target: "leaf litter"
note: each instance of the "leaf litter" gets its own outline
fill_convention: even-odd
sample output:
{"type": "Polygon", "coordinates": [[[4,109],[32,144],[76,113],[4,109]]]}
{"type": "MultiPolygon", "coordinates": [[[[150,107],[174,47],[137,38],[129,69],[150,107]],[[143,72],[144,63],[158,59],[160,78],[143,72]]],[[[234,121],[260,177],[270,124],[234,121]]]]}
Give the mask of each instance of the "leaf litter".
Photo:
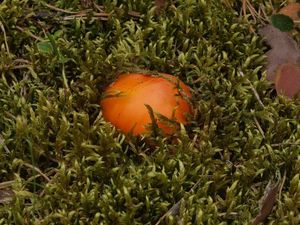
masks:
{"type": "Polygon", "coordinates": [[[274,82],[276,77],[276,72],[280,65],[287,63],[300,64],[300,54],[297,43],[288,33],[282,32],[278,29],[271,25],[267,25],[259,30],[259,34],[265,38],[267,43],[272,49],[267,52],[267,79],[274,82]]]}
{"type": "Polygon", "coordinates": [[[260,210],[258,215],[257,215],[252,223],[252,225],[257,225],[264,221],[269,215],[271,213],[277,198],[277,193],[279,192],[280,188],[280,182],[279,181],[273,184],[270,181],[266,188],[263,196],[261,200],[260,206],[260,210]]]}

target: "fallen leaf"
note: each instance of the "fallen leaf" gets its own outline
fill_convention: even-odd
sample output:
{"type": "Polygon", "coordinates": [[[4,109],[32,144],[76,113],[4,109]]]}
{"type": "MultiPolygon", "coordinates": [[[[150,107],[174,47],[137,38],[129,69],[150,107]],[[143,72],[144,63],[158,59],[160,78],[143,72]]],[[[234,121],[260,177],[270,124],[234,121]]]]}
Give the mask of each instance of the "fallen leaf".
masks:
{"type": "Polygon", "coordinates": [[[299,65],[290,63],[287,63],[282,65],[278,68],[275,83],[276,92],[287,97],[293,98],[294,97],[300,97],[299,95],[300,91],[300,69],[299,65]]]}
{"type": "Polygon", "coordinates": [[[299,20],[300,3],[289,3],[288,5],[280,9],[279,13],[289,16],[291,19],[295,21],[295,20],[299,20]]]}
{"type": "Polygon", "coordinates": [[[264,221],[269,215],[271,212],[275,203],[278,191],[279,191],[280,186],[280,182],[278,182],[272,185],[271,184],[271,183],[268,184],[265,190],[264,195],[261,200],[260,209],[259,214],[257,215],[252,223],[252,225],[257,225],[264,221]]]}
{"type": "Polygon", "coordinates": [[[271,25],[267,25],[259,30],[259,34],[265,38],[267,43],[272,49],[267,52],[267,79],[274,82],[276,77],[276,72],[279,66],[286,63],[300,64],[300,53],[296,42],[288,33],[282,32],[278,29],[271,25]]]}

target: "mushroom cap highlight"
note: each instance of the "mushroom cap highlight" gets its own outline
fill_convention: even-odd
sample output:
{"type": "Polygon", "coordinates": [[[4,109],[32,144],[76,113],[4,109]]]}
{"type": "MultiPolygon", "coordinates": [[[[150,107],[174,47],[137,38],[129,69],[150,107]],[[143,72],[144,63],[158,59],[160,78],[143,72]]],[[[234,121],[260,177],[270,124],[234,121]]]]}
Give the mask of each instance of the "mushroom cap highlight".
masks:
{"type": "Polygon", "coordinates": [[[190,88],[177,78],[168,74],[159,74],[162,76],[154,76],[138,73],[132,73],[130,74],[121,74],[116,81],[109,85],[104,92],[104,97],[100,103],[104,119],[112,124],[118,129],[124,133],[128,133],[132,132],[133,135],[138,135],[147,133],[152,122],[149,112],[146,105],[150,106],[154,112],[156,124],[166,134],[170,134],[176,131],[176,128],[168,123],[161,121],[158,115],[161,115],[178,123],[186,124],[187,120],[187,115],[192,115],[192,108],[187,98],[191,98],[190,88]]]}

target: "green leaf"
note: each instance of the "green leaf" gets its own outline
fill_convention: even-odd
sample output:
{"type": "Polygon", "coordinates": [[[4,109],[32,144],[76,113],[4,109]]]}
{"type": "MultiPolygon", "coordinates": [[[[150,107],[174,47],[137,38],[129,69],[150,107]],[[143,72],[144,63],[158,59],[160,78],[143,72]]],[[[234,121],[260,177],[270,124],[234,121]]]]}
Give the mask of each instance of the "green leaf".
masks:
{"type": "Polygon", "coordinates": [[[43,42],[38,42],[37,45],[38,50],[42,53],[50,54],[54,51],[53,50],[51,43],[48,41],[41,41],[43,42]]]}
{"type": "Polygon", "coordinates": [[[294,26],[294,23],[292,19],[288,16],[281,14],[275,14],[271,16],[271,21],[272,25],[279,29],[280,31],[284,32],[288,32],[292,30],[294,26]]]}

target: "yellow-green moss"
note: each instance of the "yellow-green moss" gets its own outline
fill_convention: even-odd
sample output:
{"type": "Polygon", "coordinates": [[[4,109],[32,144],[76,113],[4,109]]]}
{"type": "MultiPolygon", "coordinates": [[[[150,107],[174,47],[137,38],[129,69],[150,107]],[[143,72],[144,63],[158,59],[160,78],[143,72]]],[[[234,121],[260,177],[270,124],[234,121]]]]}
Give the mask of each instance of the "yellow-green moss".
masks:
{"type": "MultiPolygon", "coordinates": [[[[7,181],[15,181],[11,184],[0,186],[0,191],[14,190],[13,199],[0,204],[0,224],[155,224],[170,208],[172,214],[161,220],[161,224],[249,224],[259,211],[259,201],[268,182],[286,174],[286,179],[273,211],[267,220],[267,224],[300,224],[300,193],[299,120],[300,106],[298,101],[289,101],[275,96],[270,85],[265,81],[264,64],[264,55],[266,48],[259,37],[250,30],[258,25],[250,15],[247,21],[241,17],[242,1],[188,0],[169,1],[167,8],[160,16],[156,15],[153,1],[94,1],[107,15],[94,14],[100,12],[95,6],[90,8],[82,18],[76,14],[73,20],[69,11],[77,12],[86,10],[80,1],[54,1],[4,0],[0,5],[0,73],[0,184],[7,181]],[[108,84],[122,71],[135,71],[144,69],[169,73],[179,77],[193,89],[195,112],[190,124],[176,134],[177,142],[170,138],[159,137],[127,139],[102,119],[98,104],[104,87],[108,84]],[[45,3],[67,11],[57,11],[45,3]]],[[[264,6],[265,11],[271,13],[271,4],[256,0],[251,2],[254,7],[264,6]]]]}

